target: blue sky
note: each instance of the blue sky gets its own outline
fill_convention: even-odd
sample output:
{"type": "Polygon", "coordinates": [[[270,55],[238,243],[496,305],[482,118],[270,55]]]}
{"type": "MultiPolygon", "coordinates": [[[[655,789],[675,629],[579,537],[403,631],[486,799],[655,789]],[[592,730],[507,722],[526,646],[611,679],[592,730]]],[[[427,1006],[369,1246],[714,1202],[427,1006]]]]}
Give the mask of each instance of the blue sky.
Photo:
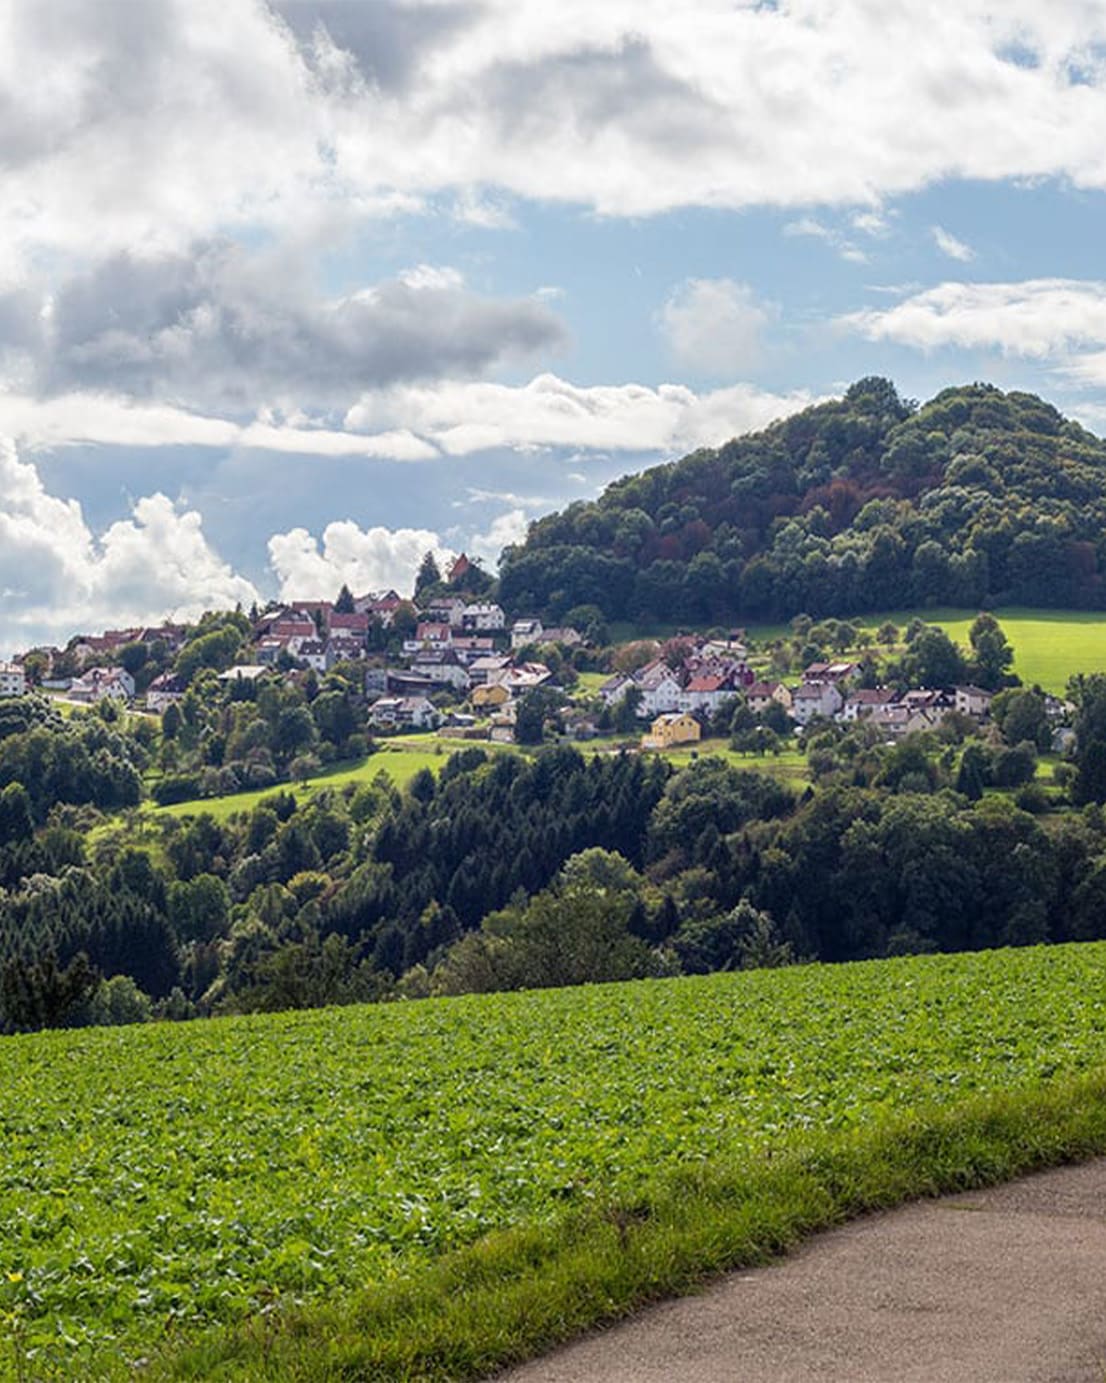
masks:
{"type": "Polygon", "coordinates": [[[1095,430],[1106,426],[1106,271],[1101,264],[1106,183],[1106,10],[1094,0],[922,7],[897,0],[796,0],[792,3],[488,0],[63,0],[15,2],[0,19],[0,160],[10,212],[0,227],[0,652],[100,627],[265,598],[409,585],[422,551],[472,551],[488,564],[543,511],[598,492],[610,478],[756,427],[876,372],[914,398],[975,378],[1039,392],[1095,430]]]}

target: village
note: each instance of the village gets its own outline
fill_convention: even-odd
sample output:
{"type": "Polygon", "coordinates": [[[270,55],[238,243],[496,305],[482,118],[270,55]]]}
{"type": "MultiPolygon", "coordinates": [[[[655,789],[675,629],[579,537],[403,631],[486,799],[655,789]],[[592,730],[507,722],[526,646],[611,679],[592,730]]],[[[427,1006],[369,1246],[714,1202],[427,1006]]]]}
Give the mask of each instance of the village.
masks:
{"type": "MultiPolygon", "coordinates": [[[[765,677],[764,659],[751,652],[743,630],[680,635],[631,668],[617,646],[597,647],[587,633],[569,625],[546,626],[535,615],[510,620],[499,603],[462,594],[437,594],[418,605],[391,589],[353,598],[296,600],[254,612],[236,660],[213,674],[223,685],[265,679],[316,680],[339,668],[354,678],[366,710],[367,726],[375,736],[435,732],[446,738],[516,743],[520,708],[528,695],[546,688],[548,707],[557,707],[560,731],[569,738],[586,741],[617,732],[623,746],[663,751],[729,732],[736,707],[783,738],[816,722],[865,722],[887,743],[936,728],[951,713],[985,723],[994,693],[979,686],[915,687],[872,685],[871,667],[849,659],[810,662],[792,683],[765,677]]],[[[65,649],[37,649],[0,665],[0,697],[19,696],[35,685],[70,704],[92,705],[106,698],[158,717],[187,693],[191,677],[176,664],[191,632],[184,624],[165,623],[75,637],[65,649]],[[122,651],[137,645],[160,650],[165,669],[140,689],[122,651]]],[[[1045,706],[1053,724],[1065,720],[1068,704],[1050,695],[1045,706]]],[[[449,573],[450,585],[466,572],[464,555],[449,573]]],[[[1068,732],[1060,728],[1053,748],[1064,749],[1068,732]]]]}

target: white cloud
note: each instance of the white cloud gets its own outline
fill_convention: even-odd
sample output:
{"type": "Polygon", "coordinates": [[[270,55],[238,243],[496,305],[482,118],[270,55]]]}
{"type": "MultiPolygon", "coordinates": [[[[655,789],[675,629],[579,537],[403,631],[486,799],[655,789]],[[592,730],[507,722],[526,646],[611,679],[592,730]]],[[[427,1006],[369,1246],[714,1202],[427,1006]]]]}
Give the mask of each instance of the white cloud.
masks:
{"type": "Polygon", "coordinates": [[[662,384],[655,389],[637,384],[578,387],[551,374],[542,374],[521,387],[487,382],[444,382],[428,387],[403,387],[366,394],[345,418],[347,428],[374,431],[403,426],[451,456],[498,448],[560,447],[670,453],[703,445],[714,445],[809,405],[814,399],[804,391],[778,395],[744,383],[699,395],[683,385],[662,384]]]}
{"type": "Polygon", "coordinates": [[[971,261],[975,256],[975,252],[969,245],[938,225],[931,227],[934,240],[940,252],[948,257],[961,262],[971,261]]]}
{"type": "Polygon", "coordinates": [[[403,461],[426,461],[440,456],[437,448],[401,428],[372,436],[305,424],[305,420],[276,422],[267,416],[246,424],[194,413],[165,404],[137,404],[119,396],[81,393],[43,399],[0,392],[0,433],[13,437],[27,450],[86,443],[125,446],[191,446],[222,450],[253,449],[303,455],[367,457],[403,461]]]}
{"type": "Polygon", "coordinates": [[[1041,278],[1014,283],[981,283],[947,282],[914,295],[886,310],[867,310],[842,317],[839,322],[874,341],[888,341],[928,351],[945,347],[998,350],[1005,354],[1036,358],[1063,356],[1081,348],[1106,344],[1106,282],[1041,278]]]}
{"type": "Polygon", "coordinates": [[[1106,187],[1105,9],[1097,0],[1016,0],[921,7],[906,0],[797,0],[775,5],[699,0],[675,7],[665,0],[565,0],[555,6],[506,0],[450,5],[376,1],[369,5],[250,0],[103,0],[97,4],[24,2],[5,5],[0,20],[0,163],[4,167],[6,212],[0,242],[0,282],[44,254],[67,259],[119,252],[177,253],[199,238],[261,223],[289,235],[307,223],[348,225],[449,192],[469,220],[503,223],[502,195],[579,204],[609,215],[652,214],[683,206],[879,206],[886,198],[948,178],[1067,178],[1080,187],[1106,187]],[[1010,60],[1013,48],[1034,53],[1033,65],[1010,60]]]}
{"type": "MultiPolygon", "coordinates": [[[[855,243],[837,229],[827,226],[816,218],[808,215],[786,223],[783,228],[784,235],[791,237],[807,237],[821,240],[836,250],[843,260],[858,263],[866,263],[868,257],[855,243]]],[[[851,218],[853,226],[870,235],[879,233],[876,228],[886,226],[881,215],[861,213],[851,218]]]]}
{"type": "Polygon", "coordinates": [[[676,360],[690,369],[731,376],[760,362],[763,354],[760,336],[775,314],[772,309],[759,303],[751,286],[727,278],[715,279],[688,279],[675,288],[658,314],[658,323],[676,360]]]}
{"type": "Polygon", "coordinates": [[[329,523],[322,534],[322,544],[303,527],[272,536],[268,543],[270,564],[279,581],[281,599],[312,598],[336,593],[344,583],[357,593],[394,586],[401,594],[410,593],[422,555],[431,549],[442,566],[455,554],[445,547],[436,531],[377,526],[364,530],[350,520],[329,523]]]}
{"type": "Polygon", "coordinates": [[[227,608],[256,599],[256,589],[218,557],[203,536],[200,515],[181,511],[164,495],[156,494],[137,500],[129,518],[115,523],[98,539],[87,526],[79,504],[47,494],[34,465],[22,459],[9,441],[0,443],[0,597],[5,613],[5,634],[24,643],[47,637],[63,640],[78,630],[90,631],[165,617],[190,618],[209,608],[227,608]]]}
{"type": "Polygon", "coordinates": [[[485,533],[474,535],[465,549],[472,555],[481,559],[490,571],[497,568],[500,555],[505,547],[523,542],[528,531],[529,521],[525,510],[516,508],[498,516],[494,519],[485,533]]]}

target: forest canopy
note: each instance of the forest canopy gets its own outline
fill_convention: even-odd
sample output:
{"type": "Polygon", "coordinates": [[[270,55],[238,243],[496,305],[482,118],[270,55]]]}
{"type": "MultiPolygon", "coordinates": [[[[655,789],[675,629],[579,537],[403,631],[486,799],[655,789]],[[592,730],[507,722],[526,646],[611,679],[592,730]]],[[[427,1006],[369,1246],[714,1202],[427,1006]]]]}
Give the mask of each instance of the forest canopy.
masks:
{"type": "Polygon", "coordinates": [[[1106,443],[1034,395],[978,384],[944,390],[922,407],[901,398],[891,381],[873,377],[859,380],[838,400],[820,404],[751,434],[615,481],[595,502],[579,502],[533,523],[525,542],[504,553],[500,597],[505,606],[559,619],[572,607],[593,603],[609,619],[704,621],[786,619],[800,613],[841,616],[915,604],[989,608],[1010,604],[1098,609],[1106,606],[1106,443]]]}

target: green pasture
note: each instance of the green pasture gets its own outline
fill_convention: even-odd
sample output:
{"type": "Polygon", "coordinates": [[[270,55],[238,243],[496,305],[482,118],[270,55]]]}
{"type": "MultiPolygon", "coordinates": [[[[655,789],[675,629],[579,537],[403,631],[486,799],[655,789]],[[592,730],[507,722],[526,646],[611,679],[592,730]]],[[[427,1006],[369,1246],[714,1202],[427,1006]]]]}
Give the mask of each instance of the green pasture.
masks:
{"type": "Polygon", "coordinates": [[[1106,1147],[1106,1084],[1091,1075],[1106,1063],[1106,944],[1088,944],[759,972],[0,1039],[0,1376],[19,1379],[130,1378],[135,1374],[244,1379],[467,1378],[729,1262],[752,1260],[843,1214],[949,1184],[969,1185],[1025,1165],[1106,1147]]]}
{"type": "MultiPolygon", "coordinates": [[[[1064,611],[1014,607],[993,610],[1015,652],[1014,670],[1026,685],[1039,685],[1047,691],[1063,695],[1069,678],[1078,673],[1106,672],[1106,612],[1064,611]]],[[[968,632],[979,611],[947,608],[915,608],[854,617],[856,623],[873,631],[888,620],[903,629],[914,617],[939,626],[966,649],[969,645],[968,632]]],[[[760,624],[748,626],[749,638],[760,644],[790,634],[789,626],[760,624]]]]}

